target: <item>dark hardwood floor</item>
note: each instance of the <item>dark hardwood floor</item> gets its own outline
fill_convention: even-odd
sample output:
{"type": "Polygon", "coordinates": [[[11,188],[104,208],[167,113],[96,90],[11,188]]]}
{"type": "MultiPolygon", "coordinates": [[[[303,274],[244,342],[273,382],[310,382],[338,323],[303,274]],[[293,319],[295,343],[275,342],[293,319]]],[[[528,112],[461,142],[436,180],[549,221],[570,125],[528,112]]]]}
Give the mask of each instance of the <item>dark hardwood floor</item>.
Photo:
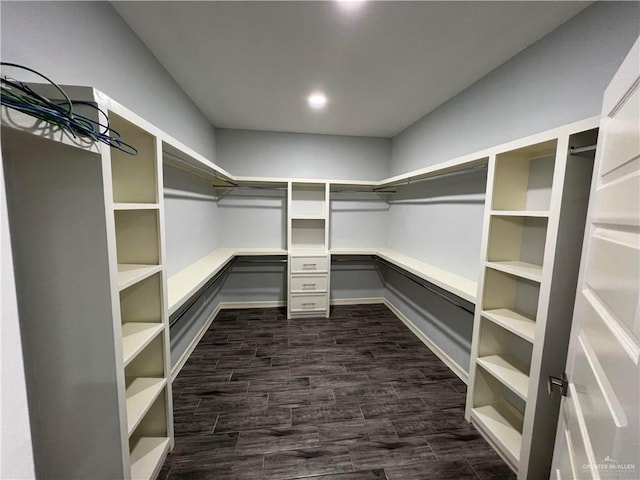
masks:
{"type": "Polygon", "coordinates": [[[173,384],[176,443],[161,472],[159,479],[210,479],[221,480],[240,479],[395,480],[425,479],[444,480],[508,480],[516,477],[472,426],[463,419],[466,386],[383,305],[335,306],[330,318],[287,320],[283,309],[224,310],[216,318],[173,384]]]}

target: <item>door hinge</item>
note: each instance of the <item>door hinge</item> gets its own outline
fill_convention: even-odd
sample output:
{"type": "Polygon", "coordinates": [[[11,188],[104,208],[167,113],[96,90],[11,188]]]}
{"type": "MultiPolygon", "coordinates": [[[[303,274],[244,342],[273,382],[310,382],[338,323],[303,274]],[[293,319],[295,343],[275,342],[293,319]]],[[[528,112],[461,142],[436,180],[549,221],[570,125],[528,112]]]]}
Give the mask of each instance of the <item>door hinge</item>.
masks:
{"type": "Polygon", "coordinates": [[[568,386],[568,380],[565,372],[563,372],[560,378],[552,376],[548,376],[548,391],[550,395],[556,390],[560,391],[562,396],[567,396],[568,386]]]}

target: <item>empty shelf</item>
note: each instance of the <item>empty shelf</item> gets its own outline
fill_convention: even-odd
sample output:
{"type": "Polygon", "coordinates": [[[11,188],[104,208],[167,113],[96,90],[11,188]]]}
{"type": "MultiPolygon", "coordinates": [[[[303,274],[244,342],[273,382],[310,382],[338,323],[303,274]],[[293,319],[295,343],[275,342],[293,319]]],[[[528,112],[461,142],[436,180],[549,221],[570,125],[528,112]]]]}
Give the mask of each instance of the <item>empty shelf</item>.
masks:
{"type": "Polygon", "coordinates": [[[157,323],[129,322],[122,325],[123,359],[125,366],[147,346],[164,328],[164,324],[157,323]]]}
{"type": "Polygon", "coordinates": [[[522,439],[522,425],[523,421],[522,416],[517,413],[511,408],[503,404],[495,404],[474,408],[471,412],[471,418],[476,422],[478,426],[495,444],[501,450],[514,466],[518,466],[522,439]]]}
{"type": "Polygon", "coordinates": [[[155,478],[159,472],[162,466],[162,462],[168,452],[169,446],[169,438],[163,437],[142,437],[136,444],[130,454],[131,472],[131,480],[147,480],[155,478]]]}
{"type": "Polygon", "coordinates": [[[491,355],[477,358],[477,363],[502,383],[515,393],[526,402],[527,397],[529,378],[526,368],[523,364],[512,357],[508,356],[494,355],[491,355]]]}
{"type": "Polygon", "coordinates": [[[542,266],[522,261],[493,261],[491,262],[487,262],[487,267],[524,278],[537,282],[542,282],[542,266]]]}
{"type": "Polygon", "coordinates": [[[484,311],[482,313],[483,317],[501,326],[507,330],[532,343],[534,342],[536,324],[534,320],[511,309],[503,308],[484,311]]]}
{"type": "Polygon", "coordinates": [[[162,378],[135,378],[129,385],[126,390],[126,408],[127,414],[128,434],[131,435],[160,393],[166,385],[166,379],[162,378]]]}
{"type": "Polygon", "coordinates": [[[162,270],[162,266],[156,265],[132,264],[118,264],[118,286],[120,291],[162,270]]]}
{"type": "Polygon", "coordinates": [[[159,204],[155,203],[114,203],[113,207],[115,211],[116,210],[150,210],[159,209],[159,204]]]}
{"type": "Polygon", "coordinates": [[[549,216],[549,211],[520,210],[493,210],[489,213],[493,216],[503,216],[526,217],[534,217],[545,218],[549,216]]]}

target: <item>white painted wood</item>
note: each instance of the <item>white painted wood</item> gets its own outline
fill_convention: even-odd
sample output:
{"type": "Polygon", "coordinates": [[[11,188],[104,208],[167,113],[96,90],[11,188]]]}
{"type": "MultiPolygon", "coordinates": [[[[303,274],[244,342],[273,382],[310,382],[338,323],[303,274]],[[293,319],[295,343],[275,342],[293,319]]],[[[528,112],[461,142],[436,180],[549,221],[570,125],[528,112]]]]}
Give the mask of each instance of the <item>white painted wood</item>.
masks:
{"type": "Polygon", "coordinates": [[[131,322],[123,324],[122,328],[123,358],[123,362],[125,366],[131,362],[155,337],[165,329],[162,323],[156,323],[131,322]]]}
{"type": "Polygon", "coordinates": [[[290,303],[289,307],[291,312],[294,313],[308,311],[320,311],[324,313],[326,311],[328,300],[328,293],[310,294],[292,294],[290,296],[290,303]]]}
{"type": "Polygon", "coordinates": [[[318,275],[308,275],[292,274],[290,278],[291,286],[291,293],[322,292],[328,292],[328,274],[318,275]]]}
{"type": "Polygon", "coordinates": [[[553,471],[562,476],[572,470],[587,478],[611,478],[612,471],[621,478],[638,478],[640,474],[640,365],[639,361],[640,341],[640,283],[638,279],[640,252],[640,207],[638,197],[640,162],[640,135],[638,113],[640,78],[640,39],[638,39],[605,92],[591,201],[586,230],[569,348],[566,364],[570,395],[563,398],[556,435],[556,447],[553,460],[553,471]]]}
{"type": "Polygon", "coordinates": [[[507,330],[532,343],[534,342],[535,336],[535,320],[512,309],[506,308],[498,308],[500,309],[486,310],[481,312],[481,316],[499,325],[507,330]]]}
{"type": "Polygon", "coordinates": [[[596,132],[566,128],[555,130],[555,138],[538,138],[530,146],[519,143],[512,149],[496,153],[495,169],[490,158],[484,233],[484,268],[480,278],[478,307],[476,311],[466,415],[490,440],[517,473],[519,480],[545,478],[549,473],[551,444],[558,401],[548,397],[545,378],[562,362],[568,339],[569,325],[564,321],[571,304],[566,301],[567,291],[572,292],[575,287],[578,259],[575,246],[582,233],[587,203],[592,161],[568,155],[569,147],[593,144],[596,132]],[[486,407],[490,416],[474,415],[475,410],[486,407]],[[516,411],[517,423],[507,418],[516,411]],[[506,431],[499,426],[511,425],[506,431]],[[511,440],[500,439],[501,433],[511,440]]]}
{"type": "Polygon", "coordinates": [[[291,274],[311,273],[318,272],[328,273],[329,269],[329,259],[327,255],[321,255],[311,256],[307,255],[303,256],[292,255],[290,259],[291,267],[291,274]]]}
{"type": "Polygon", "coordinates": [[[477,363],[509,388],[526,402],[529,381],[528,368],[516,359],[506,355],[490,355],[477,358],[477,363]]]}
{"type": "Polygon", "coordinates": [[[120,290],[125,289],[141,281],[162,270],[162,267],[158,265],[136,264],[118,264],[117,268],[118,270],[118,278],[117,283],[120,290]]]}
{"type": "Polygon", "coordinates": [[[170,439],[165,437],[143,437],[137,441],[131,452],[131,480],[142,480],[155,479],[160,471],[163,459],[166,457],[170,447],[170,439]]]}
{"type": "Polygon", "coordinates": [[[126,396],[128,424],[128,432],[130,436],[136,427],[140,424],[144,416],[163,389],[167,383],[165,378],[146,378],[136,377],[130,381],[127,387],[126,396]]]}
{"type": "Polygon", "coordinates": [[[522,438],[521,432],[522,426],[522,418],[510,408],[502,404],[493,404],[471,409],[471,418],[492,441],[500,447],[503,454],[505,454],[512,465],[516,465],[519,463],[520,449],[522,438]]]}
{"type": "Polygon", "coordinates": [[[494,261],[492,262],[487,262],[487,267],[513,275],[537,282],[542,282],[542,266],[533,264],[528,262],[518,261],[502,261],[498,262],[494,261]]]}
{"type": "Polygon", "coordinates": [[[246,249],[239,249],[221,248],[213,251],[209,254],[172,276],[167,280],[168,290],[168,308],[169,314],[172,314],[194,294],[204,286],[214,275],[220,271],[223,266],[235,256],[255,256],[286,255],[287,251],[283,249],[271,249],[267,248],[263,249],[256,248],[246,249]]]}

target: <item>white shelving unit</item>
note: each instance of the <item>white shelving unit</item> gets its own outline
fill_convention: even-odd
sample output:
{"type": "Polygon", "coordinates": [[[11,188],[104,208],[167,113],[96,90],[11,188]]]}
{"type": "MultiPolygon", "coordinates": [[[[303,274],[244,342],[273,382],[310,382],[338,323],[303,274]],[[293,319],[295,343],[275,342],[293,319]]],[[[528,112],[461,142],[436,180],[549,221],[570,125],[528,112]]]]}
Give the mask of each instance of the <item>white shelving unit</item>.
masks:
{"type": "Polygon", "coordinates": [[[164,248],[162,181],[158,131],[126,109],[92,88],[73,88],[73,97],[79,100],[95,102],[108,116],[111,127],[140,152],[134,157],[101,144],[45,132],[50,129],[33,128],[33,122],[4,122],[5,118],[16,119],[16,113],[3,110],[2,139],[3,158],[11,158],[7,169],[13,185],[9,198],[12,235],[21,246],[13,257],[20,288],[21,321],[27,333],[23,339],[30,379],[28,394],[38,478],[98,478],[155,479],[169,450],[173,447],[173,430],[169,356],[169,339],[164,248]]]}
{"type": "Polygon", "coordinates": [[[571,312],[576,285],[581,244],[588,200],[593,159],[569,155],[569,147],[596,144],[597,130],[584,131],[561,128],[550,134],[526,139],[490,156],[483,236],[483,267],[478,284],[478,300],[475,316],[466,415],[518,475],[518,480],[548,478],[560,398],[548,394],[547,383],[549,375],[559,376],[563,370],[571,323],[571,312]]]}
{"type": "Polygon", "coordinates": [[[288,295],[287,309],[289,318],[316,316],[329,317],[330,256],[328,250],[329,228],[329,182],[289,181],[288,188],[288,295]]]}

